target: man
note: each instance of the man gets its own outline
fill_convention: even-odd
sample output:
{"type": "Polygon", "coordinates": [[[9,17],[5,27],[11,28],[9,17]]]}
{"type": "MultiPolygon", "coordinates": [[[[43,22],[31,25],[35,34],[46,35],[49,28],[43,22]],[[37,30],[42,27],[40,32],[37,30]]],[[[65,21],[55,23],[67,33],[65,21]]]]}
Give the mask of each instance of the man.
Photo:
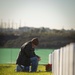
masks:
{"type": "Polygon", "coordinates": [[[25,43],[21,46],[21,50],[17,59],[16,65],[17,63],[16,71],[29,71],[29,67],[31,64],[31,72],[36,72],[37,71],[38,63],[39,59],[40,61],[40,57],[36,55],[34,51],[35,47],[39,44],[38,38],[33,38],[33,39],[25,43]]]}

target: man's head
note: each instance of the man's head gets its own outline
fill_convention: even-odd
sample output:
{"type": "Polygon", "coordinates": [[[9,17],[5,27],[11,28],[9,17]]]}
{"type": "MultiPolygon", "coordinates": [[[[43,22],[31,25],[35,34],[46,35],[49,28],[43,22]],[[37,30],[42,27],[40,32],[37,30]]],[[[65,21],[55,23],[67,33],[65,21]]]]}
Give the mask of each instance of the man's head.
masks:
{"type": "Polygon", "coordinates": [[[31,41],[33,45],[37,46],[39,43],[39,42],[38,38],[33,38],[31,41]]]}

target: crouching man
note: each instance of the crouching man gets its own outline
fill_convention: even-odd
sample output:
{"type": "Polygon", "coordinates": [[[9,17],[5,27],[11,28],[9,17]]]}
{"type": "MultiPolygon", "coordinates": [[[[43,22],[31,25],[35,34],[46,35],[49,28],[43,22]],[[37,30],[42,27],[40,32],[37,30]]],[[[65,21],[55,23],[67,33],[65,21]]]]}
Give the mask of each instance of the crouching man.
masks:
{"type": "Polygon", "coordinates": [[[19,55],[16,62],[17,66],[16,67],[16,71],[18,72],[23,71],[27,72],[31,71],[32,72],[36,72],[37,70],[38,65],[38,61],[40,61],[40,57],[37,55],[36,55],[34,51],[35,51],[35,47],[39,44],[38,38],[33,38],[33,39],[25,43],[21,46],[21,52],[20,50],[19,55]],[[31,69],[30,71],[30,67],[31,65],[31,69]]]}

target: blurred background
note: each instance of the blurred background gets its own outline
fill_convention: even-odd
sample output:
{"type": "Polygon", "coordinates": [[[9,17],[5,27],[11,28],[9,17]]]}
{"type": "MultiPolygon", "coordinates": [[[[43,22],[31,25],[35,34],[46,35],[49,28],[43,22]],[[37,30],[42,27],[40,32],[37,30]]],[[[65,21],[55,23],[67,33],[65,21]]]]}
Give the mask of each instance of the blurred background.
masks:
{"type": "Polygon", "coordinates": [[[0,63],[15,63],[16,61],[17,56],[20,50],[21,45],[26,42],[30,40],[35,37],[37,37],[38,38],[40,42],[37,48],[36,49],[36,53],[42,57],[42,61],[41,59],[40,64],[44,64],[48,63],[48,55],[56,49],[57,49],[66,45],[67,44],[72,43],[70,42],[75,42],[75,1],[73,0],[68,0],[70,1],[65,0],[61,1],[62,0],[0,0],[0,63]]]}

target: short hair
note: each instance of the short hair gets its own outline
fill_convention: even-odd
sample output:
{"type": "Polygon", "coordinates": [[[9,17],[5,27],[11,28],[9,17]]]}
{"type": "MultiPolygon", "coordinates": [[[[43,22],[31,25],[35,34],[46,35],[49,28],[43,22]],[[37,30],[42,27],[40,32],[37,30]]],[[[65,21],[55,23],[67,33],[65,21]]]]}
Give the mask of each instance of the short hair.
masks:
{"type": "Polygon", "coordinates": [[[33,44],[37,46],[39,43],[39,42],[38,38],[33,38],[31,41],[33,44]]]}

